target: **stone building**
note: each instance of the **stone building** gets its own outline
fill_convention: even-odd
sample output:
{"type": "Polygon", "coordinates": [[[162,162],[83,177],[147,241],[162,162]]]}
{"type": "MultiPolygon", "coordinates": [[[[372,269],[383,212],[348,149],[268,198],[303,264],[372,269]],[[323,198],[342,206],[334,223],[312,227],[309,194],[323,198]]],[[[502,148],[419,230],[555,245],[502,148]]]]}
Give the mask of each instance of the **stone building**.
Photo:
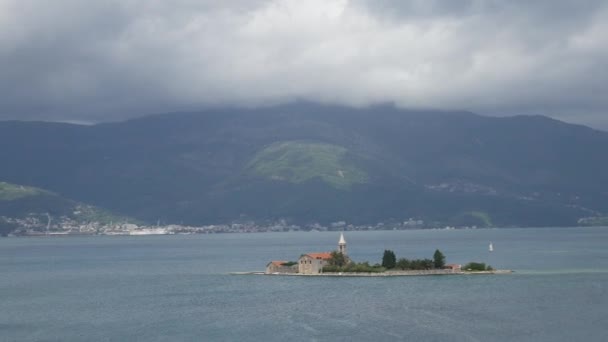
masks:
{"type": "MultiPolygon", "coordinates": [[[[328,263],[331,258],[331,252],[323,252],[321,253],[310,253],[304,254],[299,258],[298,263],[298,273],[303,274],[321,274],[324,266],[328,265],[328,263]]],[[[346,242],[344,238],[343,234],[341,234],[338,244],[337,252],[339,252],[346,256],[347,254],[346,242]]]]}
{"type": "Polygon", "coordinates": [[[453,272],[461,272],[462,268],[463,267],[459,264],[448,264],[444,266],[445,271],[446,270],[451,270],[453,272]]]}
{"type": "Polygon", "coordinates": [[[290,265],[291,264],[287,261],[272,261],[267,264],[265,273],[267,274],[284,273],[297,273],[298,271],[298,264],[294,264],[290,265]]]}
{"type": "Polygon", "coordinates": [[[317,274],[321,273],[324,266],[328,264],[329,259],[331,259],[331,252],[324,252],[322,253],[310,253],[302,255],[299,259],[298,264],[298,273],[303,274],[317,274]]]}

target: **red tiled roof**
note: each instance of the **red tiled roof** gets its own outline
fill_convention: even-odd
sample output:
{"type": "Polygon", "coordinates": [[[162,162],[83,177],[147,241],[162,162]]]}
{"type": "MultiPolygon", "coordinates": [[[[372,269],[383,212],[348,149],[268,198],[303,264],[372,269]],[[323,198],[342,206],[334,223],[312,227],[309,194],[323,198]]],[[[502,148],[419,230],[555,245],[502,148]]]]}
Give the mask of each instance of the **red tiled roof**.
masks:
{"type": "Polygon", "coordinates": [[[321,259],[326,260],[331,259],[331,253],[329,252],[324,252],[320,253],[308,253],[305,255],[309,256],[314,259],[321,259]]]}
{"type": "Polygon", "coordinates": [[[281,266],[286,263],[288,262],[286,261],[272,261],[268,264],[273,264],[277,266],[281,266]]]}
{"type": "Polygon", "coordinates": [[[447,264],[446,263],[445,268],[461,268],[461,265],[459,264],[447,264]]]}

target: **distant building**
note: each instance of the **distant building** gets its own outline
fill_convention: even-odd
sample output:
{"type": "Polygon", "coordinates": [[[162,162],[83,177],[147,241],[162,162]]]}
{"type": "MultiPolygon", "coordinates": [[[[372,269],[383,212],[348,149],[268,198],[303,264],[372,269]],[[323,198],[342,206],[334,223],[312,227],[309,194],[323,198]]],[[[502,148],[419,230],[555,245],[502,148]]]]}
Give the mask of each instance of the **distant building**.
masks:
{"type": "MultiPolygon", "coordinates": [[[[327,265],[332,256],[331,257],[331,252],[323,252],[321,253],[308,253],[301,256],[298,261],[298,273],[303,274],[317,274],[322,273],[323,267],[327,265]]],[[[341,234],[338,244],[337,252],[341,253],[347,257],[347,246],[343,234],[341,234]]]]}
{"type": "Polygon", "coordinates": [[[282,273],[296,273],[298,270],[298,264],[294,264],[292,265],[287,261],[271,261],[271,262],[267,264],[265,273],[267,274],[282,273]]]}
{"type": "Polygon", "coordinates": [[[459,264],[448,264],[444,266],[444,269],[453,271],[454,272],[460,272],[462,266],[459,264]]]}

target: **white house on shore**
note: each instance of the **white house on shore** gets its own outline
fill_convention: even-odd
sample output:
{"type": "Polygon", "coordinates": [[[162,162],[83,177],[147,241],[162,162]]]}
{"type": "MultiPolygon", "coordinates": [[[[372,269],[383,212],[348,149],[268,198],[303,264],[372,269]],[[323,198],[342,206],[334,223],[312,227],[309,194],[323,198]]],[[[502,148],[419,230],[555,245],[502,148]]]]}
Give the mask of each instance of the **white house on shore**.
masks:
{"type": "MultiPolygon", "coordinates": [[[[310,253],[304,254],[299,258],[298,263],[298,273],[303,274],[318,274],[322,273],[323,267],[327,265],[332,256],[331,257],[331,252],[324,252],[320,253],[310,253]]],[[[341,234],[339,239],[337,251],[341,253],[346,256],[347,255],[346,242],[344,238],[343,234],[341,234]]]]}

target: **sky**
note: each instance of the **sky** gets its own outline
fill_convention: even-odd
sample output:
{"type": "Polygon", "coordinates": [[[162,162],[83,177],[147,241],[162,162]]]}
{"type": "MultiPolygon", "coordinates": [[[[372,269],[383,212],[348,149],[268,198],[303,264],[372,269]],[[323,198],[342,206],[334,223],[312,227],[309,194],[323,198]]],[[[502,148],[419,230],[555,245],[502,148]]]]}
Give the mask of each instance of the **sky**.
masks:
{"type": "Polygon", "coordinates": [[[397,107],[471,111],[486,115],[540,114],[608,130],[608,2],[601,0],[508,0],[437,0],[245,0],[225,1],[203,0],[0,0],[0,120],[12,119],[81,122],[113,121],[156,113],[199,110],[211,106],[264,106],[302,100],[360,107],[380,103],[394,103],[397,107]]]}

